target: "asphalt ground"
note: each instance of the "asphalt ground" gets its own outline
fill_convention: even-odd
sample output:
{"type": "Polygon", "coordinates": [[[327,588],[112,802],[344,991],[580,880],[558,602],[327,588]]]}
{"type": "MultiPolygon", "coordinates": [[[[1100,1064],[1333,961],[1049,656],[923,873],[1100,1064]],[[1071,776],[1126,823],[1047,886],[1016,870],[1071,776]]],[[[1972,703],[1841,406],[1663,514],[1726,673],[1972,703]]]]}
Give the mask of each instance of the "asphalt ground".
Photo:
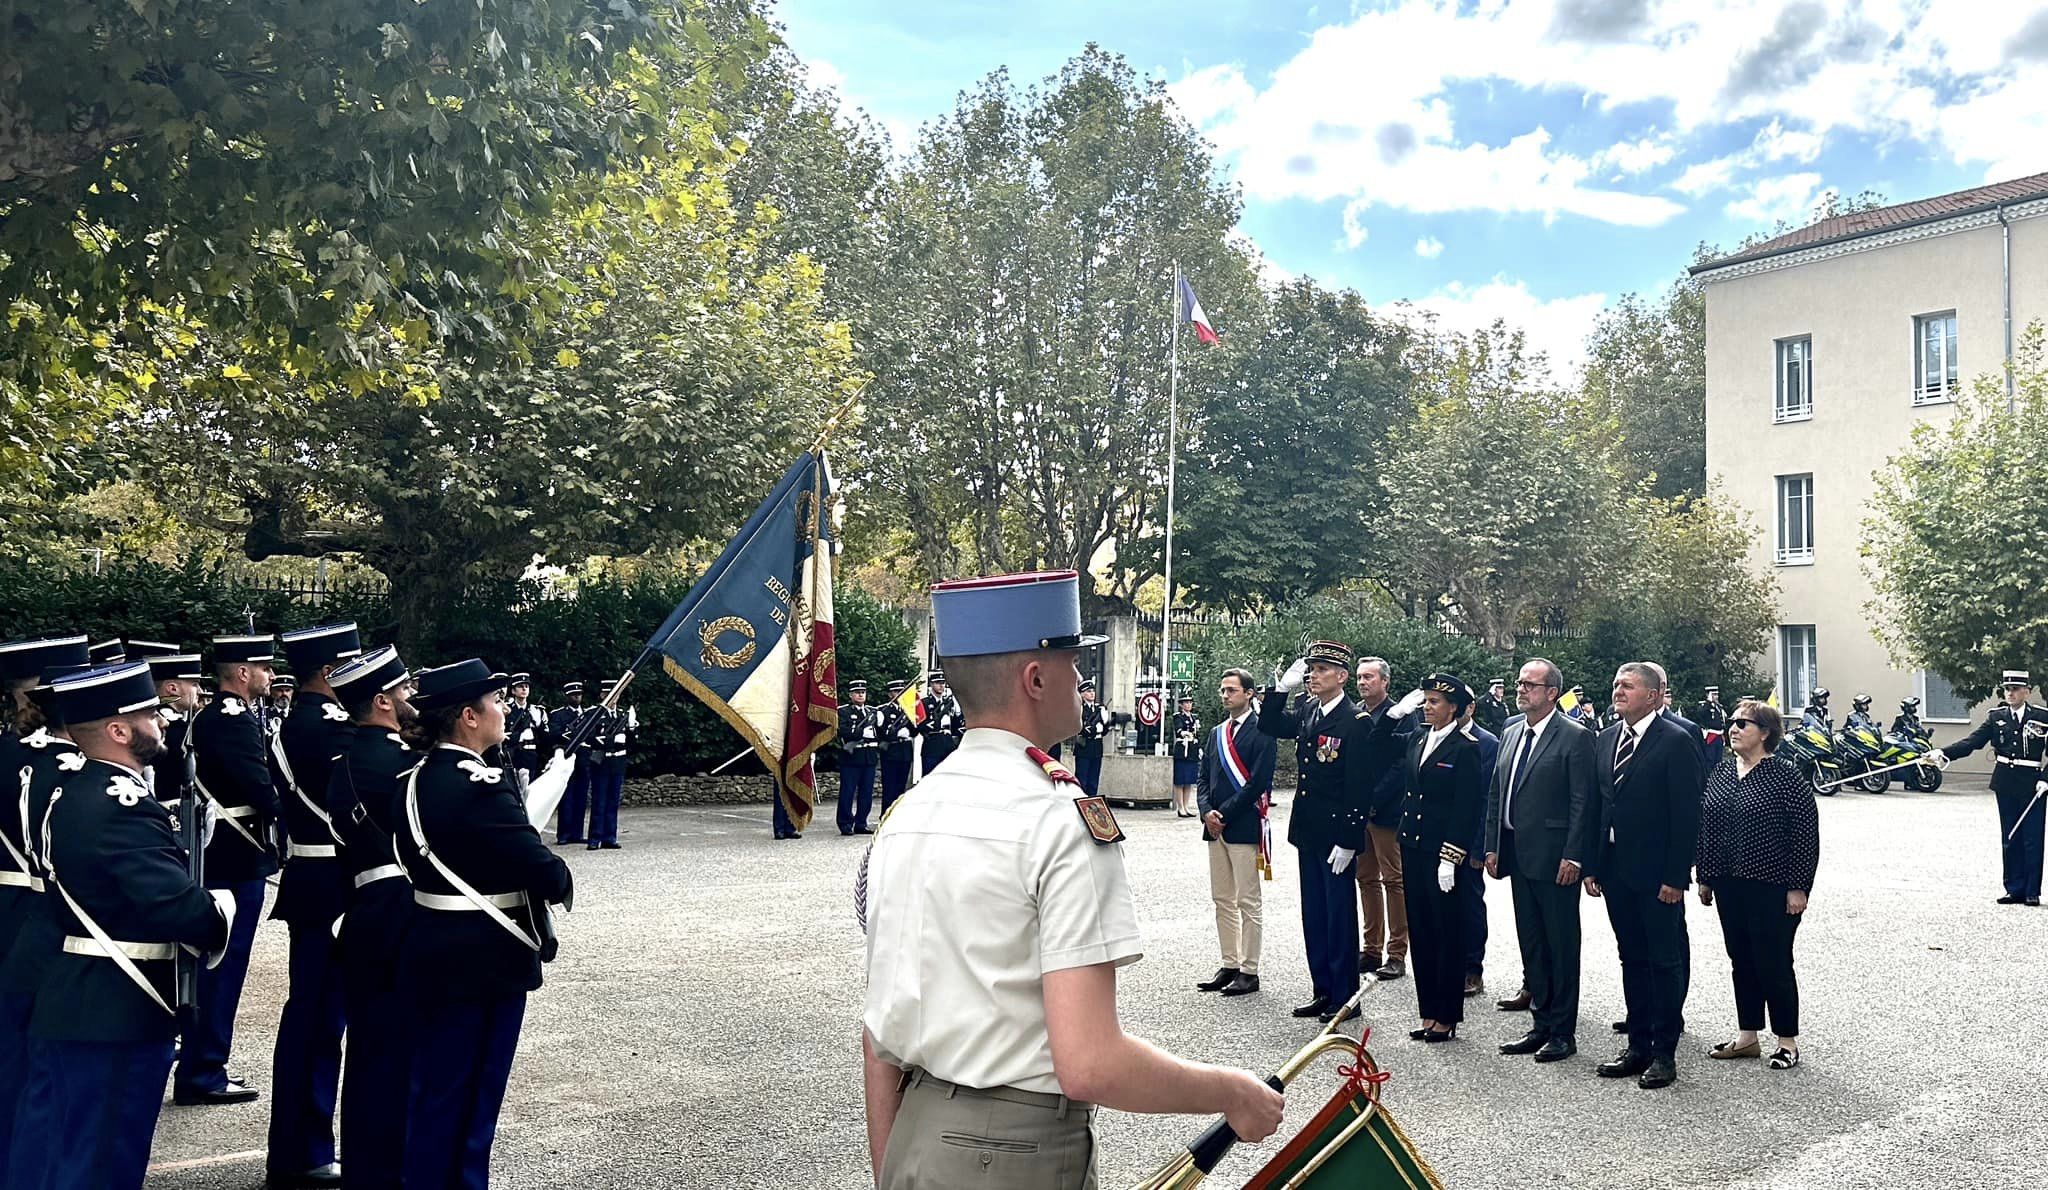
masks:
{"type": "MultiPolygon", "coordinates": [[[[1842,795],[1821,801],[1823,863],[1797,949],[1804,1017],[1803,1066],[1787,1073],[1702,1056],[1734,1028],[1727,962],[1714,912],[1687,900],[1694,962],[1677,1086],[1652,1093],[1593,1073],[1615,1047],[1608,1025],[1623,1009],[1612,936],[1599,905],[1586,901],[1581,1055],[1553,1066],[1496,1054],[1528,1019],[1492,1007],[1520,979],[1506,886],[1490,884],[1487,986],[1453,1044],[1426,1046],[1406,1039],[1415,1022],[1412,979],[1376,985],[1365,1004],[1389,1109],[1450,1187],[2012,1187],[2035,1184],[2047,1168],[2048,910],[1998,906],[1996,807],[1975,777],[1936,794],[1842,795]]],[[[766,807],[626,810],[620,852],[565,851],[577,874],[577,912],[561,921],[562,953],[531,1002],[495,1148],[494,1184],[508,1188],[860,1186],[867,1176],[856,1029],[863,991],[863,948],[851,910],[851,882],[865,839],[839,837],[826,814],[801,841],[774,842],[766,807]]],[[[1162,811],[1120,813],[1148,954],[1121,974],[1124,1026],[1184,1056],[1269,1071],[1316,1030],[1286,1015],[1307,994],[1292,849],[1267,889],[1263,992],[1230,1001],[1191,990],[1217,966],[1205,864],[1193,823],[1162,811]]],[[[261,1182],[268,1098],[231,1108],[165,1108],[157,1134],[151,1188],[256,1188],[261,1182]]],[[[286,961],[284,927],[267,921],[260,931],[231,1067],[265,1092],[286,961]]],[[[1098,1123],[1103,1187],[1128,1187],[1170,1157],[1205,1121],[1108,1113],[1098,1123]]],[[[1289,1133],[1336,1088],[1335,1059],[1325,1059],[1290,1094],[1289,1133]]],[[[1209,1183],[1237,1186],[1278,1143],[1237,1152],[1209,1183]]]]}

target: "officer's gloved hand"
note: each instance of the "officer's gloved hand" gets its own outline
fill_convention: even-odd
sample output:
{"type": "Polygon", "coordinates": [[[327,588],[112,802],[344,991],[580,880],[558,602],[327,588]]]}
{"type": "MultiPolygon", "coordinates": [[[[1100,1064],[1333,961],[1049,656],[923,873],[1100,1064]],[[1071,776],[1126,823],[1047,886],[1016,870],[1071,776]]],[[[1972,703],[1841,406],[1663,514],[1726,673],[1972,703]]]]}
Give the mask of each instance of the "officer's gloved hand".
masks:
{"type": "Polygon", "coordinates": [[[526,793],[526,809],[529,822],[539,829],[553,813],[564,795],[576,763],[575,759],[558,749],[542,771],[529,782],[526,793]]]}
{"type": "Polygon", "coordinates": [[[1930,751],[1924,759],[1931,762],[1939,769],[1945,770],[1950,762],[1950,758],[1941,750],[1937,748],[1930,751]]]}
{"type": "Polygon", "coordinates": [[[1425,700],[1425,693],[1420,690],[1413,690],[1388,710],[1389,717],[1397,719],[1405,718],[1419,708],[1425,700]]]}
{"type": "Polygon", "coordinates": [[[2037,781],[2035,793],[2037,797],[2048,795],[2048,780],[2037,781]]]}
{"type": "Polygon", "coordinates": [[[1291,694],[1302,689],[1304,685],[1307,666],[1306,658],[1298,658],[1285,672],[1276,676],[1274,688],[1284,694],[1291,694]]]}
{"type": "Polygon", "coordinates": [[[1356,854],[1354,850],[1336,846],[1332,850],[1329,856],[1329,864],[1333,874],[1341,875],[1352,862],[1356,854]]]}
{"type": "MultiPolygon", "coordinates": [[[[232,891],[224,889],[209,889],[208,892],[225,924],[224,939],[231,938],[237,907],[232,891]]],[[[224,941],[221,949],[205,955],[205,967],[210,970],[216,968],[225,956],[229,944],[224,941]]]]}
{"type": "Polygon", "coordinates": [[[1456,869],[1453,863],[1448,860],[1440,860],[1437,872],[1437,885],[1442,892],[1449,893],[1453,891],[1455,883],[1456,869]]]}

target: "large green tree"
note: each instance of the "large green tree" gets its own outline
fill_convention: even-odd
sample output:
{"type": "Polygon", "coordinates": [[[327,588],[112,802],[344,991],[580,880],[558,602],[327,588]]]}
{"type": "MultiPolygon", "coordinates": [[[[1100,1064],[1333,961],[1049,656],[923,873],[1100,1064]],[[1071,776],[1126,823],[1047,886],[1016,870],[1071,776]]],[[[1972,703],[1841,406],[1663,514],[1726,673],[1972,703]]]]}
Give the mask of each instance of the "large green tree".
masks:
{"type": "Polygon", "coordinates": [[[1630,294],[1602,313],[1588,340],[1583,393],[1597,411],[1614,424],[1626,449],[1622,454],[1625,473],[1632,482],[1645,482],[1657,496],[1699,495],[1706,491],[1705,432],[1706,367],[1704,286],[1684,276],[1653,297],[1630,294]]]}
{"type": "Polygon", "coordinates": [[[1305,279],[1284,284],[1273,294],[1269,317],[1228,361],[1227,373],[1191,395],[1197,413],[1182,446],[1175,583],[1197,602],[1242,611],[1290,602],[1370,573],[1372,552],[1390,510],[1378,479],[1396,428],[1410,413],[1412,375],[1403,359],[1412,342],[1404,326],[1373,314],[1354,291],[1333,292],[1305,279]]]}
{"type": "Polygon", "coordinates": [[[1973,701],[1991,695],[2004,668],[2037,668],[2048,661],[2048,506],[2033,496],[2048,488],[2048,439],[2040,430],[2048,416],[2048,359],[2040,322],[2028,326],[2014,362],[2014,394],[2009,402],[2002,375],[1979,377],[1946,420],[1920,422],[1913,430],[1911,447],[1881,468],[1863,531],[1864,565],[1876,595],[1870,605],[1875,633],[1899,664],[1932,669],[1973,701]]]}

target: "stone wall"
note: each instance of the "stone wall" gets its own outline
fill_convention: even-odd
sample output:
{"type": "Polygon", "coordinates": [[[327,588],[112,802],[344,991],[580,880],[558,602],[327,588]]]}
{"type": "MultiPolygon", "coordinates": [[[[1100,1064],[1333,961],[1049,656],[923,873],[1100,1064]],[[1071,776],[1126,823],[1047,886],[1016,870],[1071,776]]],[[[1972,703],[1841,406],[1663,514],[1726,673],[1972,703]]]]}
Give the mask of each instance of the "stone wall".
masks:
{"type": "MultiPolygon", "coordinates": [[[[766,805],[771,800],[772,790],[769,778],[761,774],[721,775],[668,775],[629,779],[624,788],[623,804],[629,806],[672,806],[750,804],[766,805]]],[[[817,773],[819,802],[837,802],[838,774],[834,772],[817,773]]]]}

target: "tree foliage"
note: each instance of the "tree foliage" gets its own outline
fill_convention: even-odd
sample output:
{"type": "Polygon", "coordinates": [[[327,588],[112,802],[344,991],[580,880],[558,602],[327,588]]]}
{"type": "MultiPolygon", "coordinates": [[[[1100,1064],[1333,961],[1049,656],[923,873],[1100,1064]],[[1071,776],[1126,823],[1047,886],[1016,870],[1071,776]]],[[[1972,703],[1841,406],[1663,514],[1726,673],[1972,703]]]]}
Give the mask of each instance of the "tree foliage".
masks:
{"type": "Polygon", "coordinates": [[[1968,700],[1990,696],[2004,668],[2037,668],[2048,656],[2048,507],[2032,496],[2048,487],[2048,442],[2039,431],[2048,415],[2048,359],[2041,322],[2027,327],[2014,363],[2014,394],[2009,407],[2002,374],[1980,376],[1946,420],[1917,423],[1908,451],[1890,459],[1877,474],[1877,488],[1863,527],[1862,551],[1875,596],[1869,605],[1875,633],[1899,664],[1937,672],[1968,700]]]}
{"type": "Polygon", "coordinates": [[[1683,276],[1653,299],[1630,293],[1601,315],[1589,338],[1583,392],[1599,414],[1613,423],[1625,449],[1621,456],[1626,477],[1633,484],[1647,484],[1654,495],[1667,498],[1703,494],[1707,485],[1705,450],[1706,359],[1704,286],[1683,276]]]}

